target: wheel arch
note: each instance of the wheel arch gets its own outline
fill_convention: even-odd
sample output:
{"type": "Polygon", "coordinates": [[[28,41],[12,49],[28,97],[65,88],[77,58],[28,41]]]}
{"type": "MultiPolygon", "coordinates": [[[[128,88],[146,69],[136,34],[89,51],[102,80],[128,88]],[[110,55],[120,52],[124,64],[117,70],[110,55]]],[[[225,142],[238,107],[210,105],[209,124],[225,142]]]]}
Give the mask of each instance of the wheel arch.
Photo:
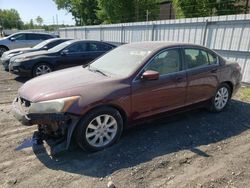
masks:
{"type": "MultiPolygon", "coordinates": [[[[234,88],[233,83],[229,81],[225,81],[220,84],[224,84],[228,85],[231,90],[231,95],[232,95],[234,88]]],[[[230,95],[230,97],[231,97],[231,96],[230,95]]]]}
{"type": "Polygon", "coordinates": [[[3,47],[8,50],[10,49],[8,47],[4,45],[0,45],[0,47],[3,47]]]}
{"type": "Polygon", "coordinates": [[[95,110],[99,108],[105,107],[109,107],[114,109],[118,111],[120,114],[123,120],[123,124],[125,127],[128,120],[128,117],[124,109],[121,107],[117,105],[113,104],[103,104],[95,106],[87,111],[86,114],[90,113],[90,112],[95,110]]]}

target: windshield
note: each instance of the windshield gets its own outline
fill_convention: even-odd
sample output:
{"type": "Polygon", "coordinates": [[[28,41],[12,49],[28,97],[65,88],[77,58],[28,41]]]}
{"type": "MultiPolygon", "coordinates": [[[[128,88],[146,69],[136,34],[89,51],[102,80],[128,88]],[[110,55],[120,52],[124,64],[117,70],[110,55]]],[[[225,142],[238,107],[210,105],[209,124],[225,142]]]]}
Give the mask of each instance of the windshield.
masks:
{"type": "Polygon", "coordinates": [[[128,76],[132,73],[140,66],[143,61],[151,52],[151,51],[144,49],[128,47],[129,46],[121,46],[111,51],[95,61],[89,66],[90,69],[99,70],[104,72],[108,74],[113,74],[121,76],[128,76]]]}
{"type": "Polygon", "coordinates": [[[34,46],[33,49],[38,49],[42,48],[47,45],[50,41],[51,40],[48,41],[46,40],[34,46]]]}
{"type": "Polygon", "coordinates": [[[57,52],[63,49],[72,43],[68,41],[66,42],[64,42],[48,50],[50,52],[57,52]]]}

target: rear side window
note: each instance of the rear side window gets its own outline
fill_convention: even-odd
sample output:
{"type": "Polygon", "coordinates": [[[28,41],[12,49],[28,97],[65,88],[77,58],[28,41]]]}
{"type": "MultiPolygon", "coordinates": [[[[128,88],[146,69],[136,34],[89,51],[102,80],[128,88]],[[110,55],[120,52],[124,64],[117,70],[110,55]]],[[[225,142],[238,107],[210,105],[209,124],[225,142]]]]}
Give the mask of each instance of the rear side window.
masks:
{"type": "Polygon", "coordinates": [[[41,35],[37,34],[27,34],[27,40],[42,40],[42,39],[41,35]]]}
{"type": "Polygon", "coordinates": [[[54,37],[50,35],[43,34],[41,35],[40,36],[42,40],[46,40],[49,39],[54,38],[54,37]]]}
{"type": "Polygon", "coordinates": [[[59,41],[55,41],[50,43],[46,45],[48,49],[52,48],[63,42],[64,42],[66,41],[62,41],[58,40],[59,41]]]}
{"type": "Polygon", "coordinates": [[[108,51],[112,49],[112,47],[110,45],[98,43],[88,43],[88,51],[108,51]]]}
{"type": "Polygon", "coordinates": [[[206,52],[200,49],[186,49],[184,50],[185,54],[185,60],[188,66],[188,68],[194,68],[203,66],[208,65],[209,65],[209,62],[208,57],[206,52]]]}
{"type": "Polygon", "coordinates": [[[52,38],[52,36],[43,34],[27,34],[27,40],[46,40],[52,38]]]}

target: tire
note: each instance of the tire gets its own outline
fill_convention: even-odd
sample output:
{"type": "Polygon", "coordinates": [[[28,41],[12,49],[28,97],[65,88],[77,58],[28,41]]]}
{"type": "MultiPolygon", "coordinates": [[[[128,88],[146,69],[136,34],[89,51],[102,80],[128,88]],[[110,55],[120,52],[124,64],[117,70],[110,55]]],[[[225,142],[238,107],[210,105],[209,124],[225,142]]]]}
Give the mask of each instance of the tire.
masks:
{"type": "Polygon", "coordinates": [[[81,149],[93,152],[101,150],[106,148],[112,145],[119,140],[123,130],[123,120],[121,115],[116,109],[109,107],[101,107],[97,109],[92,111],[85,116],[85,117],[81,119],[76,128],[74,136],[76,141],[76,142],[81,149]]]}
{"type": "Polygon", "coordinates": [[[209,107],[208,106],[209,111],[214,112],[220,112],[224,110],[228,104],[231,98],[232,90],[228,85],[224,83],[220,85],[216,91],[214,97],[211,99],[209,107]]]}
{"type": "Polygon", "coordinates": [[[9,50],[8,48],[4,46],[0,46],[0,57],[1,57],[3,53],[9,50]]]}
{"type": "Polygon", "coordinates": [[[50,64],[44,63],[40,63],[36,65],[35,65],[32,70],[32,76],[35,77],[45,74],[46,74],[53,71],[52,66],[50,64]]]}

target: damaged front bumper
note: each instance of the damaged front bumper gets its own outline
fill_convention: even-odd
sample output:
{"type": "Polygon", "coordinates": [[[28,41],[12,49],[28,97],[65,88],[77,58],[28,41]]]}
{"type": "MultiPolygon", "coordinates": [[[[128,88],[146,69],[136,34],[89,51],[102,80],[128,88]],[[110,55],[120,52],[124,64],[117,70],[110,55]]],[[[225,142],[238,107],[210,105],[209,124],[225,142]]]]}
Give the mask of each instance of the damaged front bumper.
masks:
{"type": "Polygon", "coordinates": [[[12,106],[12,111],[15,118],[24,125],[28,126],[35,125],[39,125],[39,129],[38,129],[42,134],[51,135],[58,137],[66,137],[65,142],[57,147],[53,149],[57,151],[58,154],[58,151],[63,151],[68,149],[70,145],[72,135],[75,128],[81,117],[70,114],[64,112],[60,113],[34,114],[27,113],[27,106],[25,106],[25,102],[22,98],[18,97],[13,101],[12,106]]]}
{"type": "Polygon", "coordinates": [[[29,126],[36,124],[51,124],[58,123],[62,124],[70,120],[72,116],[65,113],[57,113],[39,114],[28,114],[25,110],[26,106],[22,104],[24,103],[20,97],[16,97],[12,104],[12,109],[14,117],[20,122],[24,125],[29,126]]]}

